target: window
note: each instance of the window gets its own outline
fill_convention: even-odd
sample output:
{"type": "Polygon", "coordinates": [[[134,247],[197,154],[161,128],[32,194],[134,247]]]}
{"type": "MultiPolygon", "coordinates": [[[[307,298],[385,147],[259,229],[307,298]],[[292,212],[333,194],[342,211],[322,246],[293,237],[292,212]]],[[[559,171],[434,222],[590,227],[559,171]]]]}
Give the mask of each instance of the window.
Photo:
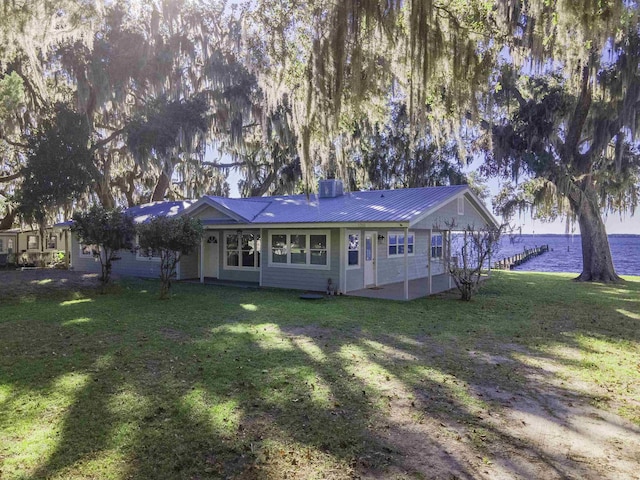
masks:
{"type": "Polygon", "coordinates": [[[9,239],[7,242],[7,250],[9,253],[13,253],[14,249],[14,243],[13,239],[9,239]]]}
{"type": "Polygon", "coordinates": [[[225,232],[225,267],[229,269],[255,269],[260,267],[260,260],[261,240],[259,234],[249,233],[237,233],[225,232]]]}
{"type": "Polygon", "coordinates": [[[457,211],[458,215],[464,215],[464,197],[459,197],[457,200],[457,211]]]}
{"type": "MultiPolygon", "coordinates": [[[[404,256],[404,232],[388,232],[388,257],[400,256],[404,256]]],[[[409,232],[407,239],[407,251],[408,255],[413,255],[415,242],[415,237],[413,232],[409,232]]]]}
{"type": "Polygon", "coordinates": [[[36,235],[28,235],[27,238],[27,249],[30,250],[37,250],[38,248],[38,239],[36,235]]]}
{"type": "Polygon", "coordinates": [[[443,235],[440,233],[437,234],[432,234],[431,239],[431,258],[443,258],[443,235]]]}
{"type": "Polygon", "coordinates": [[[99,251],[99,247],[95,245],[91,244],[80,244],[80,250],[79,254],[81,258],[82,257],[93,258],[99,251]]]}
{"type": "MultiPolygon", "coordinates": [[[[136,260],[144,261],[148,261],[161,262],[161,255],[160,251],[152,249],[144,249],[139,246],[139,237],[136,237],[136,246],[137,244],[136,253],[136,260]]],[[[96,247],[97,246],[93,246],[95,251],[96,247]]]]}
{"type": "Polygon", "coordinates": [[[348,266],[356,268],[360,266],[360,232],[352,232],[348,234],[348,266]]]}
{"type": "Polygon", "coordinates": [[[57,235],[53,234],[50,234],[47,238],[47,249],[57,249],[57,235]]]}
{"type": "Polygon", "coordinates": [[[2,239],[0,239],[0,252],[3,252],[4,248],[4,240],[2,239]]]}
{"type": "Polygon", "coordinates": [[[274,232],[270,234],[270,265],[276,265],[297,267],[326,268],[329,266],[329,234],[325,231],[320,232],[314,231],[298,231],[294,233],[280,232],[274,232]]]}

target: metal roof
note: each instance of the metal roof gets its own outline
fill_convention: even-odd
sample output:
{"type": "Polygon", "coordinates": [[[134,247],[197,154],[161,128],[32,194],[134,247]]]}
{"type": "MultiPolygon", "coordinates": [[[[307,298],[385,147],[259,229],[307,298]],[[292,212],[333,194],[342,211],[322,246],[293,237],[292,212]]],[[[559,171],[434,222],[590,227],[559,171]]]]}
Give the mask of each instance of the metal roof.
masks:
{"type": "MultiPolygon", "coordinates": [[[[162,216],[171,217],[177,215],[185,210],[195,202],[191,200],[187,200],[183,201],[165,201],[153,202],[132,207],[123,211],[126,214],[132,216],[135,224],[146,223],[154,217],[162,216]]],[[[70,220],[55,224],[54,227],[68,227],[73,224],[73,220],[70,220]]]]}
{"type": "MultiPolygon", "coordinates": [[[[469,194],[488,218],[493,220],[491,215],[480,201],[472,194],[467,185],[350,192],[333,198],[301,195],[241,198],[231,198],[212,196],[206,196],[198,200],[155,202],[129,208],[124,212],[134,217],[135,223],[145,223],[156,216],[174,216],[182,213],[187,214],[206,205],[215,208],[226,214],[228,218],[202,219],[204,225],[255,224],[284,224],[412,222],[450,202],[462,193],[469,194]]],[[[55,226],[66,226],[72,222],[66,222],[55,226]]]]}
{"type": "Polygon", "coordinates": [[[246,219],[247,223],[264,224],[303,223],[333,223],[396,222],[411,221],[428,211],[449,201],[468,188],[465,184],[456,186],[434,187],[353,192],[331,198],[321,198],[316,195],[309,196],[303,195],[263,197],[256,197],[241,199],[231,199],[209,196],[209,200],[219,203],[232,212],[246,219]]]}
{"type": "Polygon", "coordinates": [[[132,207],[124,211],[124,213],[133,217],[135,224],[146,223],[153,218],[161,216],[168,217],[172,217],[179,214],[193,204],[195,202],[190,200],[186,200],[184,201],[168,201],[154,202],[132,207]]]}

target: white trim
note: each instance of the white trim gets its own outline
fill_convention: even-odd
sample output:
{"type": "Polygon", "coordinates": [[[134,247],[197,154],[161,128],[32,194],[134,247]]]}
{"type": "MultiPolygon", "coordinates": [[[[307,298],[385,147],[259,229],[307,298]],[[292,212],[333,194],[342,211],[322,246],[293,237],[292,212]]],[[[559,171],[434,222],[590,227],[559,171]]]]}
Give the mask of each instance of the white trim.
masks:
{"type": "MultiPolygon", "coordinates": [[[[390,244],[389,244],[391,235],[394,235],[398,237],[404,235],[404,231],[398,231],[400,230],[393,231],[391,230],[387,232],[387,237],[386,254],[388,258],[401,258],[405,256],[405,253],[398,253],[399,248],[400,244],[396,241],[396,249],[397,249],[395,254],[390,254],[389,251],[390,244]]],[[[412,245],[412,252],[407,254],[410,256],[415,256],[415,250],[416,236],[415,231],[409,231],[406,228],[405,231],[408,231],[408,236],[413,236],[413,242],[410,244],[406,238],[402,245],[406,249],[405,245],[412,245]]]]}
{"type": "Polygon", "coordinates": [[[223,270],[232,270],[248,272],[251,271],[257,271],[261,269],[261,267],[256,265],[259,258],[260,262],[262,266],[262,254],[261,249],[256,248],[255,242],[260,241],[262,246],[262,238],[259,230],[253,229],[249,229],[245,230],[238,229],[236,230],[226,230],[222,232],[222,239],[218,240],[223,242],[223,256],[222,261],[219,261],[218,269],[218,273],[221,265],[223,270]],[[242,251],[241,236],[250,234],[254,235],[254,244],[253,248],[254,254],[254,265],[253,267],[242,266],[242,251]],[[238,266],[231,266],[227,265],[227,255],[228,251],[226,241],[227,235],[234,235],[238,236],[238,246],[237,250],[230,250],[238,252],[238,266]],[[259,255],[255,255],[256,251],[259,255]]]}
{"type": "MultiPolygon", "coordinates": [[[[235,220],[242,223],[247,222],[248,219],[244,218],[238,214],[221,205],[218,202],[206,196],[201,198],[193,204],[188,207],[181,212],[176,215],[179,216],[185,215],[190,216],[194,215],[201,207],[206,206],[213,208],[223,214],[227,216],[231,220],[235,220]]],[[[227,224],[227,229],[229,226],[227,224]]]]}
{"type": "Polygon", "coordinates": [[[307,269],[330,270],[331,256],[331,234],[330,230],[296,230],[290,229],[288,230],[269,230],[268,247],[268,254],[267,265],[271,268],[290,268],[307,269]],[[291,235],[306,235],[306,241],[305,247],[306,253],[306,264],[291,264],[290,251],[288,247],[291,235]],[[327,261],[326,265],[318,265],[310,263],[311,252],[310,235],[322,235],[326,236],[326,257],[327,261]],[[273,262],[272,257],[273,250],[272,243],[272,239],[274,235],[285,235],[286,237],[287,263],[273,262]]]}
{"type": "Polygon", "coordinates": [[[346,230],[345,236],[346,270],[355,270],[359,269],[363,267],[362,243],[362,239],[363,235],[361,230],[346,230]],[[349,253],[355,250],[350,250],[350,246],[349,237],[351,235],[358,235],[358,246],[357,250],[358,254],[358,263],[354,265],[349,265],[349,253]]]}

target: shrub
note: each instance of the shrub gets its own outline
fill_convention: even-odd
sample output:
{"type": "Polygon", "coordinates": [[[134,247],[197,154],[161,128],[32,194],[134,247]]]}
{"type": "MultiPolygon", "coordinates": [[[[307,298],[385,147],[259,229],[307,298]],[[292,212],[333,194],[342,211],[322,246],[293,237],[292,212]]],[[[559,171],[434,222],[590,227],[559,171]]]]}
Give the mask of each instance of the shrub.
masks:
{"type": "Polygon", "coordinates": [[[111,275],[112,263],[120,259],[117,255],[120,250],[132,250],[134,241],[135,229],[132,217],[124,214],[120,208],[109,209],[96,205],[87,212],[77,212],[73,217],[74,222],[71,228],[72,232],[76,233],[81,243],[88,245],[95,245],[93,252],[94,256],[100,260],[101,266],[101,282],[105,285],[109,283],[111,275]]]}
{"type": "Polygon", "coordinates": [[[139,239],[138,248],[144,251],[153,252],[160,257],[160,274],[161,284],[160,299],[168,298],[172,280],[176,275],[176,266],[182,255],[189,254],[199,245],[203,233],[203,229],[200,220],[184,217],[171,218],[163,217],[157,217],[144,224],[140,224],[137,228],[139,239]]]}

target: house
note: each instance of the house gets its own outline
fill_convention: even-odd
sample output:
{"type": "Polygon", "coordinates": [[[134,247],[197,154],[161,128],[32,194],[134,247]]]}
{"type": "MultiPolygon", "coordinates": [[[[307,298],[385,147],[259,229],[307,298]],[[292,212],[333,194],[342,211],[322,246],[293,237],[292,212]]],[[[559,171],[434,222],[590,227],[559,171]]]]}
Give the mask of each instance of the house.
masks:
{"type": "MultiPolygon", "coordinates": [[[[246,282],[260,286],[325,292],[329,287],[339,293],[367,295],[367,291],[396,287],[396,297],[407,299],[440,291],[451,286],[443,261],[450,247],[451,223],[462,229],[469,225],[479,228],[496,224],[494,217],[466,185],[344,193],[340,180],[320,181],[320,193],[310,197],[303,195],[260,197],[239,199],[205,196],[196,201],[158,202],[134,207],[126,211],[140,224],[155,216],[188,215],[201,220],[205,231],[199,250],[181,258],[177,270],[178,280],[246,282]],[[418,293],[410,291],[410,285],[418,285],[418,293]]],[[[113,270],[116,274],[155,278],[159,276],[159,258],[139,252],[121,252],[121,260],[114,263],[113,270]]],[[[71,265],[75,270],[99,272],[100,267],[92,253],[93,246],[83,245],[72,234],[71,245],[71,265]]]]}
{"type": "Polygon", "coordinates": [[[0,231],[0,254],[7,254],[9,263],[14,263],[20,265],[48,265],[57,260],[57,254],[64,253],[68,259],[69,247],[69,232],[61,228],[49,227],[42,232],[39,230],[22,230],[16,229],[0,231]]]}

